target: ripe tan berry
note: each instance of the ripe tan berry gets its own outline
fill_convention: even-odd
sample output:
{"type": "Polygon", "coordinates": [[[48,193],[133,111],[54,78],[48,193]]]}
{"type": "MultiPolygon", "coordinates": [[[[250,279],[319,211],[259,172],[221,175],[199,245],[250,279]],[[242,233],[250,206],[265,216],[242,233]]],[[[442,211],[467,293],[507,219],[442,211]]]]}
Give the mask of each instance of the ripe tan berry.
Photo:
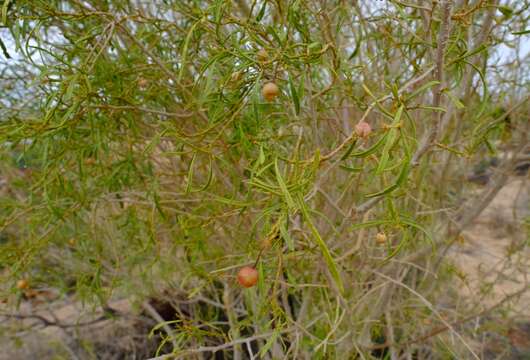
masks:
{"type": "Polygon", "coordinates": [[[246,288],[254,287],[253,286],[257,284],[258,278],[258,272],[255,268],[248,266],[244,266],[246,267],[241,268],[238,273],[237,275],[237,279],[240,285],[246,288]]]}
{"type": "Polygon", "coordinates": [[[362,121],[355,125],[355,131],[358,137],[365,138],[372,132],[371,126],[367,123],[368,122],[362,121]]]}
{"type": "Polygon", "coordinates": [[[29,288],[29,284],[27,280],[25,279],[21,279],[17,281],[16,285],[17,289],[22,290],[27,289],[29,288]]]}
{"type": "Polygon", "coordinates": [[[379,244],[385,244],[387,240],[387,237],[385,233],[381,232],[380,232],[376,234],[376,242],[379,244]]]}
{"type": "Polygon", "coordinates": [[[264,84],[262,91],[263,96],[267,101],[271,101],[275,99],[279,94],[279,88],[275,83],[271,82],[264,84]]]}
{"type": "Polygon", "coordinates": [[[148,86],[150,81],[144,78],[139,78],[137,82],[138,86],[141,90],[145,90],[148,86]]]}

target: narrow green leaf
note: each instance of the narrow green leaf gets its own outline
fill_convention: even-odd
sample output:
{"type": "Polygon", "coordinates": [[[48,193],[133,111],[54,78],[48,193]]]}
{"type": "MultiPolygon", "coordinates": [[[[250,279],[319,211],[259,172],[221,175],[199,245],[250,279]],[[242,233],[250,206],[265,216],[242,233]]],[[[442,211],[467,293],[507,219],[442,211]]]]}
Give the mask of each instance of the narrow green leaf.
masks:
{"type": "Polygon", "coordinates": [[[281,218],[279,223],[279,227],[280,233],[282,237],[285,241],[289,250],[290,251],[294,251],[294,242],[292,238],[290,236],[287,228],[288,222],[288,214],[284,213],[281,218]]]}
{"type": "Polygon", "coordinates": [[[392,252],[392,253],[387,256],[384,260],[383,263],[385,263],[397,255],[408,242],[409,240],[408,232],[406,231],[405,230],[403,237],[400,242],[397,246],[392,252]]]}
{"type": "Polygon", "coordinates": [[[187,53],[190,41],[195,29],[198,25],[198,24],[202,22],[202,18],[192,25],[185,39],[185,40],[182,51],[181,50],[180,68],[177,80],[180,82],[184,73],[186,67],[187,53]]]}
{"type": "Polygon", "coordinates": [[[273,187],[257,179],[253,179],[249,181],[248,180],[248,184],[256,187],[263,190],[267,193],[269,193],[273,194],[277,196],[282,196],[283,194],[282,192],[277,190],[273,187]]]}
{"type": "Polygon", "coordinates": [[[257,266],[258,268],[258,275],[259,273],[258,280],[258,290],[260,294],[264,294],[266,290],[265,278],[265,274],[264,269],[263,262],[259,262],[257,266]]]}
{"type": "Polygon", "coordinates": [[[63,99],[65,102],[69,101],[72,97],[75,87],[77,84],[79,76],[80,75],[76,74],[69,79],[67,88],[64,96],[63,99]]]}
{"type": "Polygon", "coordinates": [[[161,216],[164,220],[168,220],[168,218],[160,204],[160,198],[157,192],[154,192],[153,195],[153,200],[155,204],[155,206],[161,216]]]}
{"type": "Polygon", "coordinates": [[[356,45],[352,53],[348,58],[348,60],[352,60],[358,53],[360,49],[362,42],[361,40],[357,40],[356,43],[356,45]]]}
{"type": "Polygon", "coordinates": [[[431,234],[424,227],[413,220],[411,219],[402,217],[401,219],[401,223],[417,229],[418,230],[424,233],[427,239],[430,243],[433,248],[435,247],[435,244],[431,234]]]}
{"type": "Polygon", "coordinates": [[[464,61],[467,64],[474,68],[477,72],[478,73],[483,85],[484,90],[480,108],[475,116],[475,118],[479,118],[481,116],[485,109],[487,104],[488,94],[488,89],[486,80],[484,75],[481,69],[479,68],[474,64],[472,62],[464,61]]]}
{"type": "Polygon", "coordinates": [[[142,152],[143,157],[144,156],[150,153],[154,147],[158,145],[162,136],[163,136],[167,133],[169,129],[164,129],[162,132],[158,133],[155,134],[155,135],[147,145],[142,152]]]}
{"type": "Polygon", "coordinates": [[[379,110],[385,115],[390,118],[393,118],[393,114],[392,114],[380,104],[380,100],[375,97],[375,96],[367,86],[363,83],[362,85],[363,89],[367,92],[374,101],[379,110]]]}
{"type": "Polygon", "coordinates": [[[357,143],[357,139],[354,139],[350,145],[348,149],[345,153],[341,158],[340,161],[344,160],[348,158],[352,152],[356,143],[357,143]]]}
{"type": "Polygon", "coordinates": [[[368,221],[363,223],[355,224],[350,227],[350,230],[357,230],[357,229],[373,227],[381,225],[390,224],[394,222],[391,220],[374,220],[372,221],[368,221]]]}
{"type": "Polygon", "coordinates": [[[212,199],[221,203],[239,208],[242,208],[250,206],[255,203],[249,202],[245,202],[233,199],[230,199],[215,195],[214,195],[212,199]]]}
{"type": "Polygon", "coordinates": [[[400,121],[404,106],[402,104],[398,109],[395,115],[394,120],[392,124],[392,128],[389,130],[389,134],[384,146],[381,157],[379,161],[378,166],[375,173],[378,175],[385,169],[390,155],[390,151],[394,144],[397,138],[399,133],[399,129],[397,127],[400,121]]]}
{"type": "Polygon", "coordinates": [[[254,85],[252,92],[252,103],[253,109],[254,119],[257,120],[259,119],[260,109],[260,84],[261,78],[262,77],[258,76],[254,85]]]}
{"type": "Polygon", "coordinates": [[[278,160],[279,159],[275,158],[275,164],[274,162],[275,168],[276,178],[285,200],[289,208],[290,209],[294,209],[296,206],[292,197],[288,190],[287,186],[284,181],[281,175],[278,164],[278,160]]]}
{"type": "Polygon", "coordinates": [[[267,1],[264,1],[261,7],[257,16],[256,17],[256,21],[259,23],[265,14],[266,7],[267,5],[267,1]]]}
{"type": "Polygon", "coordinates": [[[5,57],[9,59],[11,58],[10,54],[8,52],[6,47],[1,38],[0,39],[0,47],[5,57]]]}
{"type": "Polygon", "coordinates": [[[401,170],[399,175],[395,183],[384,189],[378,192],[365,195],[369,198],[381,196],[389,193],[393,191],[399,187],[406,179],[408,175],[410,168],[410,159],[411,158],[407,157],[403,161],[401,170]]]}
{"type": "Polygon", "coordinates": [[[440,82],[438,81],[431,81],[421,86],[409,95],[407,96],[406,100],[409,101],[422,93],[426,90],[433,86],[440,84],[440,82]]]}
{"type": "Polygon", "coordinates": [[[498,6],[498,9],[505,17],[510,18],[512,15],[514,10],[510,7],[508,6],[504,6],[500,5],[502,6],[498,6]]]}
{"type": "Polygon", "coordinates": [[[327,265],[332,277],[336,283],[339,290],[342,294],[344,291],[344,287],[341,278],[334,260],[327,246],[321,237],[317,229],[314,225],[310,216],[307,208],[303,198],[301,194],[297,194],[297,198],[300,210],[310,229],[324,257],[324,259],[327,265]]]}
{"type": "Polygon", "coordinates": [[[445,91],[445,93],[453,103],[458,109],[462,109],[465,108],[465,105],[458,99],[449,91],[445,91]]]}
{"type": "Polygon", "coordinates": [[[258,165],[261,165],[265,163],[265,154],[263,148],[263,146],[260,146],[260,148],[258,158],[258,162],[257,160],[258,165]]]}
{"type": "Polygon", "coordinates": [[[374,144],[369,148],[363,151],[355,153],[352,153],[351,156],[356,157],[366,157],[374,153],[384,144],[386,139],[388,135],[388,131],[374,144]]]}
{"type": "Polygon", "coordinates": [[[451,61],[450,64],[452,64],[460,61],[475,55],[488,49],[490,47],[486,44],[481,44],[480,46],[473,50],[465,53],[457,58],[451,61]]]}
{"type": "Polygon", "coordinates": [[[192,159],[189,166],[187,178],[186,190],[185,191],[187,194],[191,192],[192,188],[193,176],[194,164],[197,156],[197,152],[194,152],[192,159]]]}
{"type": "Polygon", "coordinates": [[[423,109],[435,111],[444,112],[444,113],[448,111],[446,109],[441,107],[437,107],[421,105],[421,106],[417,107],[420,109],[423,109]]]}
{"type": "Polygon", "coordinates": [[[7,13],[11,0],[5,0],[3,5],[2,8],[2,15],[1,13],[2,19],[2,23],[7,26],[7,13]]]}
{"type": "Polygon", "coordinates": [[[291,75],[289,73],[289,86],[292,98],[293,98],[294,105],[295,107],[295,111],[296,115],[299,115],[300,111],[300,103],[296,88],[293,83],[291,75]]]}
{"type": "Polygon", "coordinates": [[[215,29],[216,34],[218,37],[220,33],[221,21],[223,14],[224,4],[224,0],[217,0],[214,7],[214,17],[216,26],[215,29]]]}
{"type": "Polygon", "coordinates": [[[196,192],[201,192],[207,189],[210,185],[212,181],[213,177],[213,156],[209,156],[209,164],[207,181],[205,183],[201,188],[195,191],[196,192]]]}
{"type": "Polygon", "coordinates": [[[259,355],[260,358],[263,358],[267,352],[271,349],[274,343],[277,339],[280,334],[280,330],[278,328],[274,330],[273,334],[269,337],[267,341],[260,350],[259,355]]]}
{"type": "Polygon", "coordinates": [[[305,78],[304,76],[300,76],[299,81],[299,85],[298,89],[297,94],[300,100],[304,98],[305,90],[305,84],[304,80],[305,78]]]}
{"type": "Polygon", "coordinates": [[[339,165],[340,168],[346,171],[351,172],[360,172],[365,168],[361,167],[350,167],[343,165],[339,165]]]}

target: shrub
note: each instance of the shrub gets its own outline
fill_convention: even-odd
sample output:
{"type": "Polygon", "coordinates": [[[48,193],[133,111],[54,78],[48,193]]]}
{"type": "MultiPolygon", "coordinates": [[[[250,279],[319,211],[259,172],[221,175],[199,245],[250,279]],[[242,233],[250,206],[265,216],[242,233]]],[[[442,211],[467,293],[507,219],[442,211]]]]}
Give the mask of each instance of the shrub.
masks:
{"type": "Polygon", "coordinates": [[[208,308],[178,315],[168,326],[174,352],[224,351],[231,358],[252,351],[277,357],[346,358],[404,354],[443,353],[448,346],[458,359],[472,356],[465,340],[451,324],[473,309],[471,302],[449,316],[442,307],[450,301],[454,277],[444,255],[463,229],[471,223],[505,181],[516,154],[524,151],[528,138],[528,66],[528,55],[516,69],[498,64],[499,47],[515,45],[527,37],[526,2],[463,4],[450,1],[410,3],[397,2],[291,1],[45,1],[4,1],[1,32],[4,56],[0,112],[1,172],[2,294],[12,305],[20,294],[16,281],[26,279],[31,286],[53,288],[92,304],[105,305],[113,296],[137,299],[166,296],[178,308],[180,299],[207,299],[208,308]],[[507,155],[491,183],[473,195],[464,180],[471,165],[500,150],[507,155]],[[237,269],[256,263],[260,276],[256,287],[241,290],[236,281],[237,269]],[[442,347],[443,332],[425,335],[440,326],[458,335],[442,347]]]}

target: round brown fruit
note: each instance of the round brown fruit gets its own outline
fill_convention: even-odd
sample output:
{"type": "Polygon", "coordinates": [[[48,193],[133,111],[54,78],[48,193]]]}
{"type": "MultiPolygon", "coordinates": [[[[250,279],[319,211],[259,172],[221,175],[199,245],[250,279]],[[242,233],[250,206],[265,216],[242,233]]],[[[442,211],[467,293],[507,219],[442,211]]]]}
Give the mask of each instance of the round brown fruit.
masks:
{"type": "Polygon", "coordinates": [[[262,91],[263,96],[267,101],[271,101],[275,99],[279,94],[279,88],[275,83],[271,82],[264,84],[262,91]]]}
{"type": "Polygon", "coordinates": [[[141,90],[146,90],[149,84],[149,80],[148,80],[144,78],[139,78],[137,82],[138,86],[141,90]]]}
{"type": "Polygon", "coordinates": [[[29,284],[27,280],[25,279],[21,279],[17,281],[16,286],[17,288],[21,290],[29,288],[29,284]]]}
{"type": "Polygon", "coordinates": [[[255,268],[248,266],[244,266],[246,267],[241,268],[238,273],[237,275],[237,279],[240,285],[246,288],[254,287],[253,286],[257,284],[258,278],[258,272],[255,268]]]}
{"type": "Polygon", "coordinates": [[[363,121],[362,121],[355,125],[355,131],[358,136],[362,138],[366,138],[372,131],[371,127],[367,122],[363,121]]]}
{"type": "Polygon", "coordinates": [[[380,232],[376,234],[376,242],[379,244],[385,244],[387,240],[387,237],[385,233],[381,232],[380,232]]]}

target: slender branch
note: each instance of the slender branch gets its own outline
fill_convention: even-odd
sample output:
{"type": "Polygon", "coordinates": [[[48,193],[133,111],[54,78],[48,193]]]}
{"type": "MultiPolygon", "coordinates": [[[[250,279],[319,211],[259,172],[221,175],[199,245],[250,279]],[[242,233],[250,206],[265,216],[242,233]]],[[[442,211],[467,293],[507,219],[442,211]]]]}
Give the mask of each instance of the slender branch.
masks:
{"type": "MultiPolygon", "coordinates": [[[[450,27],[452,0],[445,0],[442,6],[443,15],[442,18],[442,26],[438,36],[438,45],[435,62],[436,64],[434,79],[440,83],[433,88],[433,107],[440,107],[442,92],[445,86],[444,82],[444,56],[450,32],[450,27]]],[[[436,120],[431,130],[426,133],[420,142],[420,144],[412,159],[412,165],[414,166],[418,165],[420,159],[429,149],[437,138],[441,124],[442,113],[438,112],[436,115],[436,120]]]]}
{"type": "Polygon", "coordinates": [[[189,118],[195,115],[192,113],[185,113],[187,112],[180,113],[168,112],[159,110],[136,106],[130,105],[119,105],[121,106],[115,105],[106,104],[102,105],[88,105],[88,107],[93,108],[103,109],[120,110],[133,110],[137,111],[150,113],[169,117],[182,118],[189,118]]]}
{"type": "Polygon", "coordinates": [[[81,323],[70,323],[66,324],[50,320],[43,316],[35,314],[30,314],[26,315],[22,314],[0,314],[0,318],[1,317],[25,320],[26,319],[33,319],[38,320],[46,327],[51,327],[66,328],[87,326],[92,325],[101,321],[109,319],[105,314],[93,320],[81,323]]]}
{"type": "MultiPolygon", "coordinates": [[[[229,285],[224,283],[223,301],[230,328],[230,334],[233,339],[236,340],[240,338],[240,333],[237,322],[237,315],[235,314],[233,300],[231,290],[229,285]]],[[[233,360],[242,360],[242,350],[240,345],[235,345],[234,348],[233,360]]]]}
{"type": "Polygon", "coordinates": [[[185,350],[181,352],[173,354],[167,354],[155,357],[148,359],[149,360],[157,360],[176,359],[193,354],[208,352],[215,353],[222,350],[234,347],[234,346],[251,342],[253,341],[270,337],[275,334],[283,334],[289,332],[293,330],[293,328],[289,328],[275,332],[269,332],[262,334],[246,338],[237,339],[233,341],[223,344],[216,346],[202,346],[198,348],[185,350]]]}
{"type": "Polygon", "coordinates": [[[142,307],[157,323],[162,324],[162,327],[166,333],[170,338],[170,340],[173,346],[173,349],[177,349],[178,345],[175,339],[175,334],[174,336],[173,331],[152,305],[147,302],[143,302],[145,303],[142,303],[142,307]]]}

